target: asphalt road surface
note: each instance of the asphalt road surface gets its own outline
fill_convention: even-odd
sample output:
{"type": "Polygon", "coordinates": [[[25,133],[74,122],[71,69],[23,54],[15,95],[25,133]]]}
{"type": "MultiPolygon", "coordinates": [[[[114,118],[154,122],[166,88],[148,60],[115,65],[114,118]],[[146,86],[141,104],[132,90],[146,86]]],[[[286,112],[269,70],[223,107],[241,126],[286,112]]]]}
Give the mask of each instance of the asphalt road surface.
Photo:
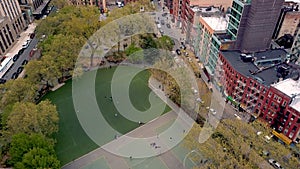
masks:
{"type": "Polygon", "coordinates": [[[3,77],[3,79],[4,79],[8,80],[12,78],[13,73],[17,72],[17,69],[22,66],[23,61],[25,60],[29,60],[30,58],[29,54],[32,49],[37,45],[38,41],[39,40],[35,38],[33,39],[32,40],[30,44],[24,51],[20,56],[18,60],[14,62],[14,63],[11,67],[6,73],[3,77]]]}

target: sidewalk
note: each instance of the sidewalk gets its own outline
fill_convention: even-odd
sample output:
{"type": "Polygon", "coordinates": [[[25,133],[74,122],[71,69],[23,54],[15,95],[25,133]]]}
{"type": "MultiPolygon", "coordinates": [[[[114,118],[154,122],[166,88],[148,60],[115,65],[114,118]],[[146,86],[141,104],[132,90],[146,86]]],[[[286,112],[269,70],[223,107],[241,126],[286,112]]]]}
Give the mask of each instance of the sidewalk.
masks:
{"type": "Polygon", "coordinates": [[[8,57],[12,57],[18,53],[21,48],[22,50],[22,46],[24,43],[25,42],[30,39],[30,34],[34,32],[36,27],[36,25],[37,24],[33,23],[27,26],[29,27],[19,35],[21,36],[18,38],[16,44],[4,55],[8,55],[8,57]]]}

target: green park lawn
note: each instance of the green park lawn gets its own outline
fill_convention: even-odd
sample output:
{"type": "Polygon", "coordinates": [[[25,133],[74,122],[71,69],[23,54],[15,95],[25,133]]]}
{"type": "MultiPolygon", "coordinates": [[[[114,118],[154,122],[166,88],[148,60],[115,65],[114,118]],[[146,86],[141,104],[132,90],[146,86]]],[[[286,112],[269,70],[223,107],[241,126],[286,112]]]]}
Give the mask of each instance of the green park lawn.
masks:
{"type": "MultiPolygon", "coordinates": [[[[63,165],[99,147],[99,146],[92,141],[83,130],[77,118],[77,116],[73,106],[72,93],[72,81],[68,80],[64,86],[53,92],[48,93],[43,99],[49,99],[52,103],[56,105],[59,113],[59,132],[54,136],[57,142],[56,147],[56,152],[59,159],[63,165]]],[[[114,114],[119,113],[115,107],[113,102],[108,99],[111,95],[111,84],[112,76],[115,70],[115,67],[108,69],[101,69],[97,70],[95,85],[96,86],[95,91],[99,108],[106,121],[115,129],[122,134],[128,133],[139,126],[138,122],[132,121],[127,119],[119,114],[117,119],[114,114]]],[[[148,86],[148,80],[151,74],[147,71],[142,71],[134,77],[130,84],[129,91],[129,97],[131,102],[135,108],[142,111],[146,110],[150,107],[149,96],[151,90],[148,86]]],[[[103,138],[102,146],[115,138],[103,138]]],[[[131,68],[123,67],[124,71],[124,77],[126,77],[126,69],[130,70],[131,68]]],[[[82,76],[92,76],[92,72],[87,72],[82,76]]],[[[170,111],[170,109],[167,105],[163,113],[170,111]]],[[[165,104],[159,98],[159,102],[155,102],[155,104],[165,104]]],[[[150,112],[148,117],[153,117],[154,112],[150,112]]],[[[117,80],[122,85],[122,80],[121,78],[117,80]]],[[[122,102],[123,97],[117,99],[122,102]]],[[[100,132],[105,132],[100,130],[100,132]]]]}

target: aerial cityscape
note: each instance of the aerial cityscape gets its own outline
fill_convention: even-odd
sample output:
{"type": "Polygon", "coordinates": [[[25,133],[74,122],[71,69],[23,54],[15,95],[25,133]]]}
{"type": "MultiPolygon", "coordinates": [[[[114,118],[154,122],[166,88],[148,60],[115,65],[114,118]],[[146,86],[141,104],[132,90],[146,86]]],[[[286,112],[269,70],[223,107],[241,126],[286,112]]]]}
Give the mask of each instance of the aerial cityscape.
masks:
{"type": "Polygon", "coordinates": [[[300,0],[1,0],[0,5],[0,147],[1,157],[0,168],[31,169],[226,169],[300,169],[300,0]]]}

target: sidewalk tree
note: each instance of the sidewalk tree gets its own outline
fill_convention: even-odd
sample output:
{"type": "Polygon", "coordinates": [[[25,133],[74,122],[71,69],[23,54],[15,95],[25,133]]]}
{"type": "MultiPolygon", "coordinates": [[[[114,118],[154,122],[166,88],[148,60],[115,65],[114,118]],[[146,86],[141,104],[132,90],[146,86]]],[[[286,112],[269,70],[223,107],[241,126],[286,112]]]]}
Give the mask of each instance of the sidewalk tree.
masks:
{"type": "Polygon", "coordinates": [[[8,117],[6,130],[7,130],[8,135],[13,135],[19,133],[24,133],[28,134],[35,133],[42,134],[46,136],[50,136],[54,133],[58,131],[58,123],[59,119],[57,111],[55,106],[50,103],[50,101],[43,101],[38,104],[37,105],[33,103],[27,102],[20,102],[15,104],[12,110],[12,111],[8,117]]]}

